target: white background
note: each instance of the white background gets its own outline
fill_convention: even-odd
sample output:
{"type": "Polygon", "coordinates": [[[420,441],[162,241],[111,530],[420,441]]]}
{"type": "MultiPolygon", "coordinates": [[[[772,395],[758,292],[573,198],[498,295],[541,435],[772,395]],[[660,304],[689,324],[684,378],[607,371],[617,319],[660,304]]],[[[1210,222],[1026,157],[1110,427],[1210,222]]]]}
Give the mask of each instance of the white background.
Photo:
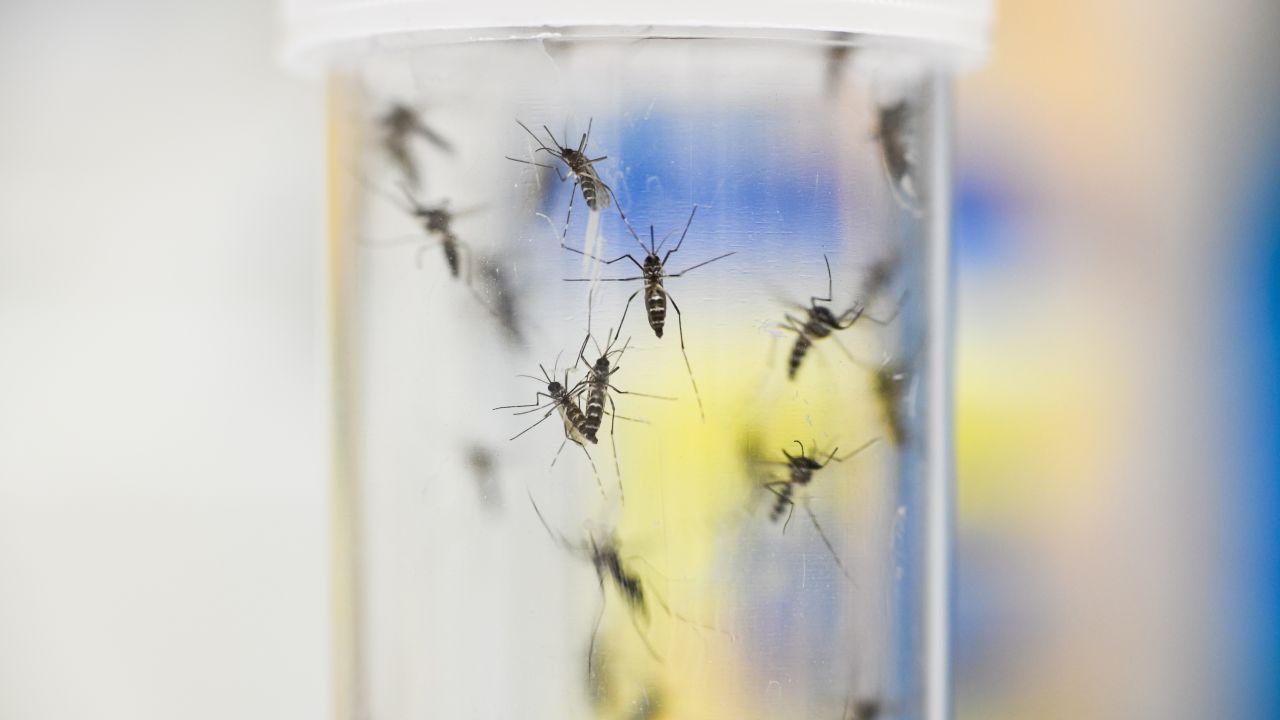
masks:
{"type": "Polygon", "coordinates": [[[322,718],[330,716],[328,554],[321,284],[323,90],[277,69],[272,3],[237,0],[203,3],[128,0],[81,2],[0,4],[0,718],[322,718]]]}

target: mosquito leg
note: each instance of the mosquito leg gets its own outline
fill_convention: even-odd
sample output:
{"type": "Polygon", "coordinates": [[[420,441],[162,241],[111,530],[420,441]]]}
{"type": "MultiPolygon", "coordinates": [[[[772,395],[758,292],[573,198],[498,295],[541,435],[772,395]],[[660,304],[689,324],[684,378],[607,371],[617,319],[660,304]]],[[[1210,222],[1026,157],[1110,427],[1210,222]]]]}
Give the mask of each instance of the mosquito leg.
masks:
{"type": "Polygon", "coordinates": [[[510,440],[514,440],[533,429],[535,427],[545,421],[556,409],[554,406],[547,410],[543,417],[536,422],[509,439],[510,440]]]}
{"type": "Polygon", "coordinates": [[[600,581],[600,605],[596,615],[589,641],[587,661],[587,665],[589,685],[594,686],[597,675],[597,671],[595,663],[595,650],[597,637],[606,607],[606,597],[603,580],[600,581]]]}
{"type": "Polygon", "coordinates": [[[631,294],[624,307],[624,312],[619,323],[618,334],[621,335],[623,326],[630,306],[635,297],[639,294],[642,288],[640,288],[631,294]]]}
{"type": "Polygon", "coordinates": [[[871,323],[882,326],[887,326],[893,323],[902,311],[909,293],[904,291],[894,309],[892,313],[884,317],[874,317],[865,313],[861,316],[871,323]]]}
{"type": "Polygon", "coordinates": [[[689,359],[687,354],[683,332],[682,314],[674,298],[668,292],[668,297],[677,316],[679,334],[682,353],[691,382],[698,406],[701,419],[705,422],[705,414],[699,390],[694,377],[689,359]]]}
{"type": "MultiPolygon", "coordinates": [[[[554,468],[560,454],[565,446],[570,439],[566,436],[559,447],[556,453],[553,457],[550,467],[554,468]]],[[[551,413],[549,411],[548,415],[551,413]]]]}
{"type": "Polygon", "coordinates": [[[603,487],[602,481],[596,465],[589,452],[584,445],[579,445],[582,449],[588,460],[602,497],[607,499],[607,495],[603,487]]]}
{"type": "Polygon", "coordinates": [[[619,499],[621,504],[625,502],[625,494],[620,469],[620,465],[616,443],[615,429],[617,416],[615,403],[610,395],[606,391],[605,396],[612,410],[610,422],[610,437],[616,476],[620,495],[619,499]]]}
{"type": "Polygon", "coordinates": [[[806,502],[804,507],[816,531],[843,575],[852,583],[854,583],[853,579],[824,531],[818,522],[816,516],[806,502]]]}
{"type": "Polygon", "coordinates": [[[580,183],[575,175],[574,183],[570,193],[570,200],[567,211],[565,223],[562,232],[561,245],[564,247],[571,218],[573,206],[580,183]]]}
{"type": "Polygon", "coordinates": [[[635,613],[633,612],[629,614],[631,621],[639,637],[652,658],[660,663],[664,662],[663,658],[655,649],[648,638],[646,634],[637,621],[635,613]]]}
{"type": "Polygon", "coordinates": [[[828,336],[841,350],[851,361],[858,362],[848,348],[843,343],[834,332],[828,336]]]}
{"type": "Polygon", "coordinates": [[[535,413],[545,408],[547,406],[544,404],[529,410],[522,410],[511,414],[514,416],[521,416],[535,413]]]}
{"type": "Polygon", "coordinates": [[[535,393],[535,402],[529,404],[505,406],[499,406],[492,409],[495,410],[523,408],[537,408],[543,405],[542,401],[539,398],[545,397],[550,400],[551,396],[543,392],[539,391],[535,393]]]}
{"type": "Polygon", "coordinates": [[[599,184],[603,187],[606,192],[612,199],[614,207],[617,209],[620,217],[631,234],[638,239],[638,236],[633,227],[632,227],[626,214],[617,198],[615,191],[607,184],[602,181],[599,184]]]}

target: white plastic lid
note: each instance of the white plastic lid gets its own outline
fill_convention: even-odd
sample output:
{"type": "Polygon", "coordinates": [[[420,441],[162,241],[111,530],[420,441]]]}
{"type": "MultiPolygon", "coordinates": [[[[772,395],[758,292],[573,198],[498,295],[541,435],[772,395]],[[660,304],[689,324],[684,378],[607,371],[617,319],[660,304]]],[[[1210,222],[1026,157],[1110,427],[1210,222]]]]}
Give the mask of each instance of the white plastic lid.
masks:
{"type": "Polygon", "coordinates": [[[986,51],[993,0],[711,0],[284,0],[285,20],[284,56],[292,64],[311,65],[333,47],[409,32],[434,31],[483,31],[477,36],[497,38],[502,30],[533,30],[554,35],[557,29],[602,27],[766,31],[826,31],[905,39],[934,45],[966,64],[976,63],[986,51]]]}

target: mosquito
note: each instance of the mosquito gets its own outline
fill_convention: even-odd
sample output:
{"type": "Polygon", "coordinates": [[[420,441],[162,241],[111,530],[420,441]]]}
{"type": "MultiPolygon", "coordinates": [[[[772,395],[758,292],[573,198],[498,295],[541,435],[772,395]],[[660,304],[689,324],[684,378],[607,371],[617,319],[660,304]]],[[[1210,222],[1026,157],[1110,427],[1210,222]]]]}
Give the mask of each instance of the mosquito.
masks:
{"type": "MultiPolygon", "coordinates": [[[[617,278],[598,278],[602,281],[643,281],[643,287],[632,293],[624,308],[623,321],[631,303],[639,293],[643,291],[648,323],[658,338],[662,338],[666,319],[667,305],[669,301],[677,316],[681,350],[699,408],[700,415],[705,421],[705,412],[687,353],[683,331],[682,314],[676,301],[665,288],[665,279],[680,277],[695,269],[733,255],[737,251],[731,251],[693,265],[677,273],[667,273],[665,266],[670,257],[681,248],[699,206],[695,205],[675,247],[660,257],[661,245],[656,243],[654,227],[650,226],[650,243],[647,247],[627,222],[627,227],[645,254],[643,264],[629,253],[610,260],[604,260],[584,251],[565,246],[567,250],[590,258],[606,265],[610,265],[625,259],[629,260],[641,271],[640,275],[617,278]]],[[[568,278],[569,282],[594,282],[593,278],[568,278]]]]}
{"type": "MultiPolygon", "coordinates": [[[[609,157],[588,158],[587,150],[593,121],[589,119],[587,132],[582,135],[579,145],[575,148],[560,145],[546,125],[541,126],[552,145],[547,145],[523,123],[517,120],[517,124],[540,146],[533,152],[544,151],[561,162],[567,170],[567,174],[558,166],[506,156],[508,160],[555,170],[562,183],[572,176],[574,181],[561,239],[563,245],[570,223],[574,201],[579,186],[585,203],[592,212],[607,209],[612,203],[613,191],[600,177],[594,165],[609,157]]],[[[626,217],[619,207],[619,213],[625,221],[626,217]]]]}
{"type": "Polygon", "coordinates": [[[507,269],[494,258],[481,255],[475,259],[475,265],[479,267],[477,297],[481,302],[497,320],[509,344],[524,347],[525,339],[519,312],[521,303],[516,288],[511,281],[507,269]]]}
{"type": "Polygon", "coordinates": [[[788,361],[788,379],[794,380],[804,360],[816,341],[831,337],[850,360],[855,359],[833,333],[851,328],[860,318],[881,326],[891,323],[896,317],[901,305],[888,318],[875,318],[865,313],[867,303],[860,302],[838,316],[824,303],[831,303],[833,295],[833,283],[829,259],[824,255],[828,279],[828,291],[825,297],[811,296],[809,305],[805,310],[807,317],[803,320],[789,313],[785,315],[786,322],[778,327],[797,333],[788,361]]]}
{"type": "Polygon", "coordinates": [[[542,379],[528,374],[518,376],[546,383],[546,391],[537,391],[534,403],[494,407],[494,410],[515,409],[514,415],[524,415],[546,410],[541,418],[509,439],[513,441],[539,425],[554,413],[558,413],[563,423],[565,437],[552,460],[552,468],[569,440],[581,447],[588,460],[602,495],[605,493],[597,468],[586,446],[588,442],[595,444],[595,440],[587,438],[587,421],[577,399],[588,389],[585,381],[569,386],[567,367],[564,376],[564,383],[559,381],[540,364],[539,368],[543,375],[542,379]]]}
{"type": "MultiPolygon", "coordinates": [[[[881,438],[873,438],[843,457],[837,457],[838,447],[833,449],[824,462],[818,462],[815,446],[812,450],[813,454],[808,453],[800,440],[793,441],[800,449],[799,455],[792,455],[783,447],[782,452],[787,460],[774,463],[787,468],[789,475],[787,479],[765,483],[763,487],[776,497],[769,515],[770,521],[776,523],[786,510],[787,518],[783,525],[784,534],[790,521],[796,504],[795,495],[797,490],[808,485],[812,480],[815,473],[833,462],[843,462],[859,454],[879,442],[881,438]]],[[[806,502],[804,508],[815,529],[843,574],[852,582],[852,578],[816,517],[806,502]]]]}
{"type": "Polygon", "coordinates": [[[885,421],[889,429],[891,438],[895,446],[901,447],[911,439],[911,431],[904,401],[914,379],[914,373],[906,363],[900,361],[885,363],[875,370],[874,379],[874,391],[880,402],[885,421]]]}
{"type": "Polygon", "coordinates": [[[416,136],[425,140],[446,152],[453,152],[452,145],[423,122],[418,112],[409,106],[402,103],[394,103],[386,113],[379,118],[378,122],[382,131],[382,146],[399,170],[405,182],[415,188],[420,187],[420,173],[409,146],[411,138],[416,136]]]}
{"type": "Polygon", "coordinates": [[[594,679],[596,638],[604,615],[606,598],[606,584],[611,585],[625,602],[632,625],[652,658],[660,662],[662,658],[654,648],[640,624],[641,619],[647,625],[649,621],[649,600],[653,601],[670,617],[690,625],[693,629],[702,628],[724,633],[735,639],[731,633],[694,621],[681,614],[674,612],[657,591],[646,587],[642,579],[621,556],[616,538],[612,535],[601,541],[589,534],[586,541],[575,544],[562,534],[552,529],[529,491],[529,500],[540,522],[551,538],[571,555],[590,562],[597,575],[601,596],[601,606],[593,625],[588,652],[588,677],[594,679]]]}
{"type": "Polygon", "coordinates": [[[908,141],[908,125],[911,119],[912,108],[906,100],[901,100],[896,103],[879,109],[876,137],[879,141],[883,161],[894,196],[903,207],[916,214],[920,214],[920,199],[917,181],[915,153],[908,141]]]}
{"type": "Polygon", "coordinates": [[[416,236],[377,244],[382,247],[406,244],[419,244],[415,260],[417,267],[423,267],[423,257],[431,247],[431,240],[438,242],[443,249],[446,263],[453,278],[459,278],[462,273],[465,252],[468,265],[466,270],[468,286],[471,281],[470,248],[458,238],[452,226],[456,219],[477,212],[481,208],[471,208],[460,211],[451,211],[447,200],[436,205],[427,205],[418,200],[407,185],[398,182],[397,186],[404,196],[403,201],[373,186],[369,187],[417,221],[428,238],[416,236]]]}
{"type": "MultiPolygon", "coordinates": [[[[587,386],[587,396],[585,404],[586,430],[585,437],[595,444],[605,411],[605,405],[608,404],[611,421],[609,430],[620,494],[624,495],[617,450],[614,426],[618,418],[640,422],[636,419],[618,415],[612,393],[665,400],[675,400],[675,398],[620,389],[612,383],[612,377],[622,368],[619,364],[624,353],[629,348],[630,338],[617,350],[613,347],[621,337],[611,328],[606,337],[605,345],[602,349],[591,333],[591,299],[595,293],[589,296],[588,313],[588,331],[579,350],[575,368],[580,361],[588,368],[588,375],[584,381],[587,386]],[[595,343],[597,358],[594,363],[587,360],[585,352],[588,341],[595,343]],[[611,356],[616,356],[611,362],[611,356]]],[[[625,320],[625,309],[618,330],[625,320]]]]}

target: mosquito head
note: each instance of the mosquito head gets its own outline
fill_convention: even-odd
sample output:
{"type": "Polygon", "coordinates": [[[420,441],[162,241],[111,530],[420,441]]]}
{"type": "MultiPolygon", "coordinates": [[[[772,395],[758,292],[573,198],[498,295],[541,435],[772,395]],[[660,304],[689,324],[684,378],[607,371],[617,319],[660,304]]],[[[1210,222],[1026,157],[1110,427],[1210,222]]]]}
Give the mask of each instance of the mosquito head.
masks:
{"type": "Polygon", "coordinates": [[[558,152],[561,158],[575,173],[584,168],[589,166],[588,160],[585,154],[573,148],[563,148],[558,152]]]}
{"type": "Polygon", "coordinates": [[[593,373],[596,379],[602,380],[607,378],[610,373],[610,361],[607,354],[601,354],[597,359],[593,366],[593,373]]]}
{"type": "Polygon", "coordinates": [[[824,305],[820,305],[815,302],[810,309],[810,316],[821,324],[830,327],[834,327],[840,324],[838,319],[830,309],[830,308],[824,305]]]}
{"type": "Polygon", "coordinates": [[[424,207],[420,206],[416,208],[414,213],[423,223],[426,230],[433,233],[448,233],[451,219],[450,214],[445,206],[441,205],[433,208],[424,207]]]}
{"type": "Polygon", "coordinates": [[[382,124],[393,134],[407,134],[417,122],[416,115],[413,110],[404,104],[395,103],[381,119],[382,124]]]}

